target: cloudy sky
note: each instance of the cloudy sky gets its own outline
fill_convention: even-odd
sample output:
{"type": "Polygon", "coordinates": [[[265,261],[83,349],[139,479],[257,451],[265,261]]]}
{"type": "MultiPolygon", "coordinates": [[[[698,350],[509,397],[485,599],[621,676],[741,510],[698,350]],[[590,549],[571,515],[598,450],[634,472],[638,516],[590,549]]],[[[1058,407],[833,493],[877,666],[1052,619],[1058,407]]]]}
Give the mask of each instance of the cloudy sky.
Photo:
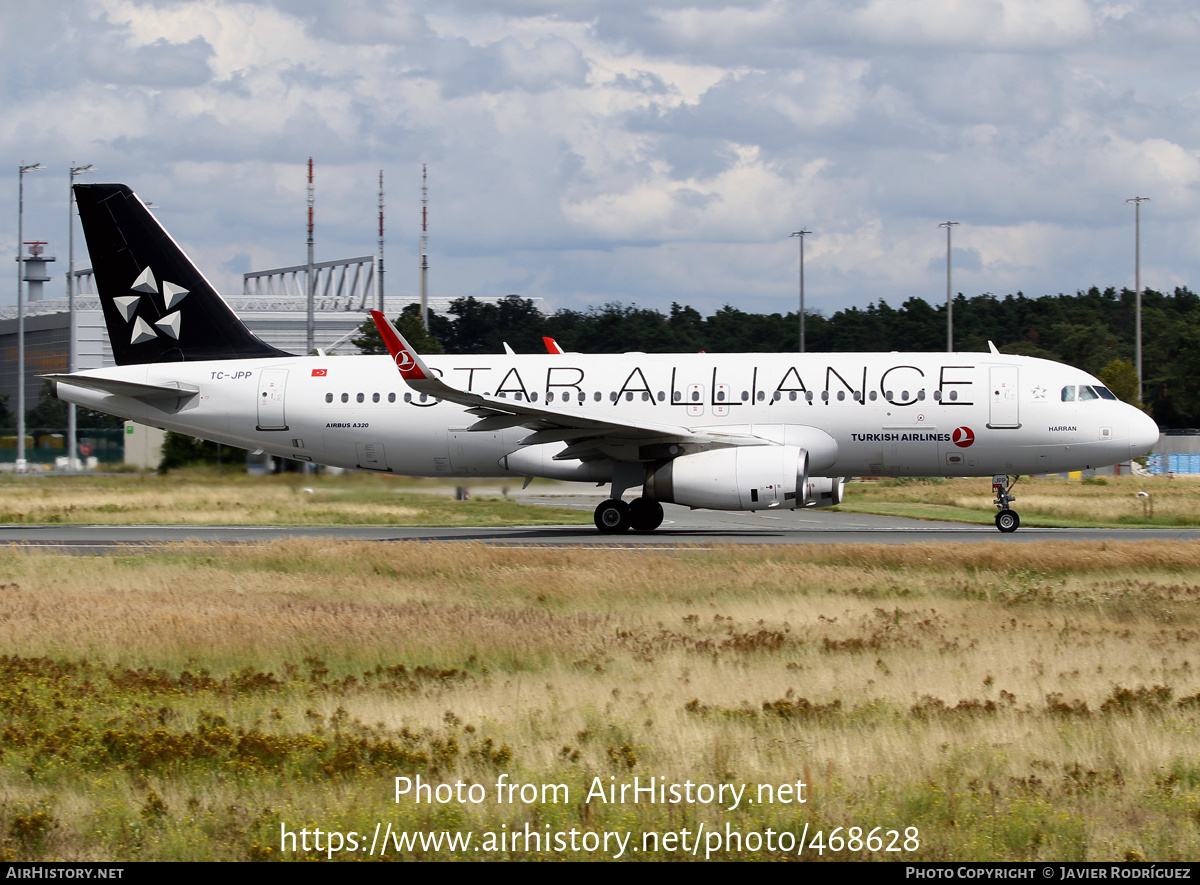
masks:
{"type": "MultiPolygon", "coordinates": [[[[945,298],[945,220],[954,220],[955,291],[1038,294],[1133,283],[1133,195],[1143,195],[1143,283],[1158,288],[1200,285],[1200,52],[1200,7],[1190,0],[727,0],[463,0],[453,3],[364,0],[141,2],[137,0],[58,0],[0,8],[4,94],[0,146],[13,177],[0,193],[4,246],[15,255],[18,163],[42,162],[48,169],[26,176],[25,238],[49,240],[60,259],[51,291],[64,287],[68,163],[94,163],[100,180],[129,183],[224,293],[239,293],[242,272],[304,262],[305,161],[315,157],[318,261],[374,252],[377,175],[383,169],[387,188],[388,293],[416,292],[421,164],[429,164],[431,294],[452,296],[518,293],[577,310],[613,301],[665,309],[675,300],[710,312],[727,303],[749,311],[787,311],[796,305],[798,254],[791,232],[805,226],[807,305],[826,312],[881,299],[945,298]]],[[[0,289],[0,303],[15,302],[15,281],[0,289]]]]}

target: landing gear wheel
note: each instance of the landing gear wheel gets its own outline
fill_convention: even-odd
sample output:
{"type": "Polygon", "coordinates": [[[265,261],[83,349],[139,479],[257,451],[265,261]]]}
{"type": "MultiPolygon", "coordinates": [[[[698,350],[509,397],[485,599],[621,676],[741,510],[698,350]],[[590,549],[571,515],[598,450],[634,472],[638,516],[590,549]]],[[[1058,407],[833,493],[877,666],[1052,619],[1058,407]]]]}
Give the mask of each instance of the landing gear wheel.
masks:
{"type": "Polygon", "coordinates": [[[608,534],[616,534],[625,532],[630,528],[629,507],[625,502],[615,499],[608,499],[599,504],[594,513],[594,523],[601,533],[608,534]]]}
{"type": "Polygon", "coordinates": [[[629,519],[632,529],[637,532],[652,532],[660,526],[664,517],[663,509],[660,503],[654,499],[638,498],[629,503],[629,519]]]}
{"type": "Polygon", "coordinates": [[[1012,510],[1005,509],[998,512],[995,517],[996,526],[1002,533],[1010,533],[1016,531],[1020,524],[1020,520],[1018,514],[1012,510]]]}

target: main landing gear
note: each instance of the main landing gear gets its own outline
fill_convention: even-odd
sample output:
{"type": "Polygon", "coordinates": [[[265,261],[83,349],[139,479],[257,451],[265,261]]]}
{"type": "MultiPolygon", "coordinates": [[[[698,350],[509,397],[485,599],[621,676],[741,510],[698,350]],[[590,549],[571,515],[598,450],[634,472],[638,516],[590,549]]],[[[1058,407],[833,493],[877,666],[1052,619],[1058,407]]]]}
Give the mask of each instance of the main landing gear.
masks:
{"type": "Polygon", "coordinates": [[[998,530],[1004,533],[1010,533],[1016,531],[1020,524],[1020,518],[1016,511],[1009,508],[1010,502],[1015,501],[1015,497],[1010,494],[1020,476],[1014,476],[1010,483],[1008,475],[995,475],[993,479],[993,489],[995,496],[994,504],[999,509],[995,517],[995,523],[998,530]]]}
{"type": "Polygon", "coordinates": [[[604,534],[616,534],[625,532],[631,529],[637,532],[652,532],[660,526],[664,517],[662,505],[656,500],[642,497],[635,499],[629,503],[613,498],[607,499],[597,506],[594,515],[595,526],[604,534]]]}

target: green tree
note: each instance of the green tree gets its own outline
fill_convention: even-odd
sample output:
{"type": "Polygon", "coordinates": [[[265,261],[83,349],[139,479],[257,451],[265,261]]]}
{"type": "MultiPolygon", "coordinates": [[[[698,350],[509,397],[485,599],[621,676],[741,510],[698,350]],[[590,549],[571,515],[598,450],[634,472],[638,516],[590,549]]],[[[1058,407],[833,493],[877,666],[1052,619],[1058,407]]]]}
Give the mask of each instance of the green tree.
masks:
{"type": "Polygon", "coordinates": [[[162,450],[162,457],[158,471],[164,474],[170,470],[192,465],[243,462],[246,454],[245,450],[229,446],[210,442],[184,434],[168,431],[165,437],[162,450]]]}
{"type": "MultiPolygon", "coordinates": [[[[50,382],[45,382],[33,407],[26,410],[26,425],[29,430],[64,430],[68,423],[68,403],[52,395],[50,382]]],[[[119,428],[123,426],[124,419],[105,413],[79,407],[77,411],[77,426],[81,428],[119,428]]]]}
{"type": "Polygon", "coordinates": [[[1099,372],[1097,376],[1114,394],[1123,401],[1144,409],[1139,392],[1139,385],[1135,366],[1133,361],[1114,359],[1104,366],[1099,372]]]}
{"type": "MultiPolygon", "coordinates": [[[[394,322],[398,332],[421,354],[439,354],[443,352],[441,344],[437,337],[425,330],[420,321],[420,304],[410,304],[404,308],[401,314],[394,322]]],[[[359,327],[359,336],[350,340],[363,354],[387,354],[388,350],[373,319],[369,318],[359,327]]],[[[430,313],[431,326],[435,326],[434,315],[430,313]]]]}

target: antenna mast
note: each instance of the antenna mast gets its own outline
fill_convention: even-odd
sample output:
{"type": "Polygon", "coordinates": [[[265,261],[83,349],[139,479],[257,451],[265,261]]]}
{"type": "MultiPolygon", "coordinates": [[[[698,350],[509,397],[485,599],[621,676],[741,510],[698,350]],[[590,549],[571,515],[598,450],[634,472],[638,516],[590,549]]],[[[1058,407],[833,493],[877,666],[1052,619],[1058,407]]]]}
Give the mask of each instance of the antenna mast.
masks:
{"type": "Polygon", "coordinates": [[[384,311],[384,199],[383,172],[381,168],[379,175],[378,208],[379,255],[378,268],[378,309],[382,314],[384,311]]]}
{"type": "Polygon", "coordinates": [[[428,264],[427,244],[428,240],[427,227],[427,206],[428,202],[427,189],[427,167],[423,163],[422,172],[422,233],[420,243],[420,302],[422,327],[428,332],[427,280],[428,264]]]}
{"type": "Polygon", "coordinates": [[[307,233],[307,272],[306,276],[307,288],[306,354],[311,354],[314,348],[315,328],[314,305],[315,286],[314,271],[314,225],[313,221],[314,211],[314,193],[313,160],[311,155],[308,160],[307,211],[308,220],[307,233]]]}

